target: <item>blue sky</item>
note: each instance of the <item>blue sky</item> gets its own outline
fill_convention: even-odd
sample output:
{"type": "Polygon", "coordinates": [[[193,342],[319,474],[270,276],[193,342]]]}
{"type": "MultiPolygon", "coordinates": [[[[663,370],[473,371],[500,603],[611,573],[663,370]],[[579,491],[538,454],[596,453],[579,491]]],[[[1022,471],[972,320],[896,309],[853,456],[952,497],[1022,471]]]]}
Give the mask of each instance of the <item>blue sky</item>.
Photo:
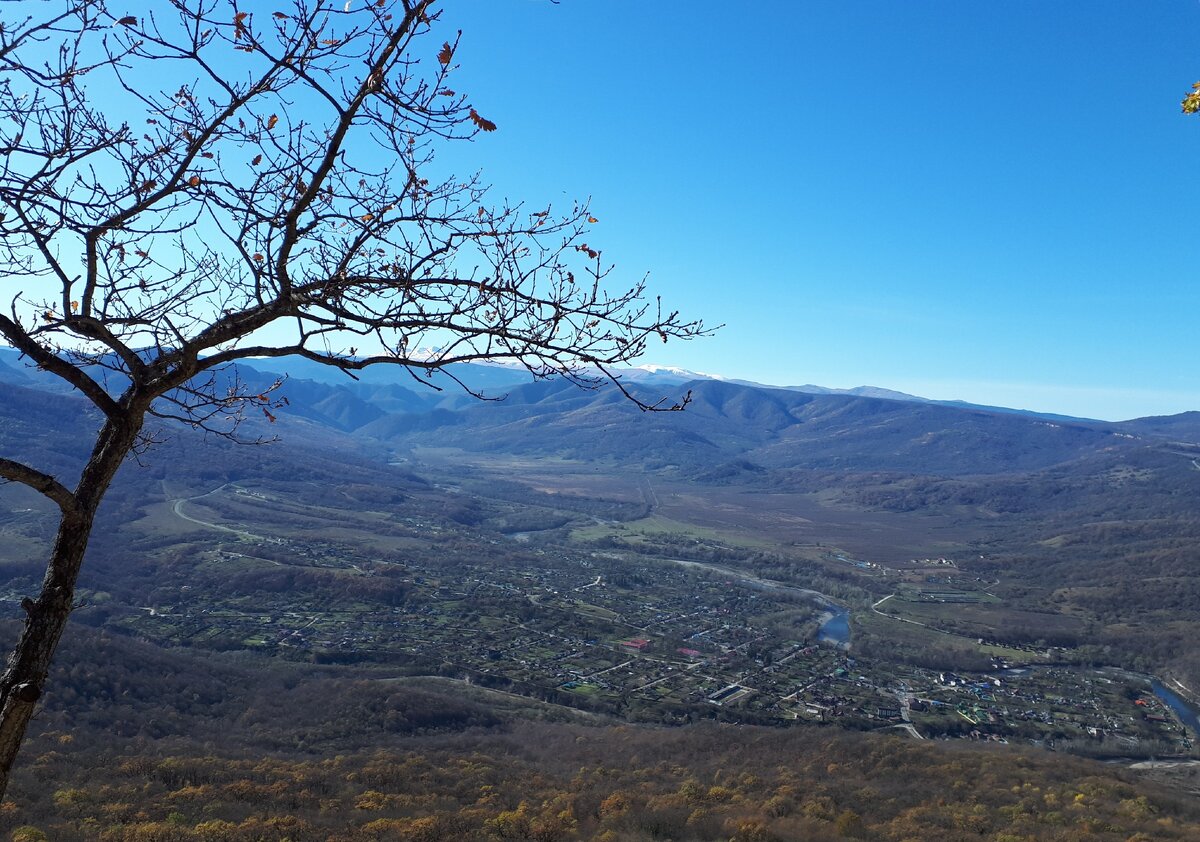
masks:
{"type": "Polygon", "coordinates": [[[599,223],[594,239],[630,283],[649,271],[651,286],[671,305],[726,327],[711,339],[657,348],[647,360],[778,384],[879,385],[922,394],[1111,419],[1200,409],[1199,300],[1192,246],[1200,216],[1200,119],[1180,116],[1178,102],[1200,74],[1200,3],[1183,1],[1062,3],[866,2],[786,0],[737,4],[690,0],[455,0],[445,6],[445,25],[463,32],[456,83],[501,130],[444,152],[443,160],[458,168],[481,169],[500,195],[541,203],[590,196],[599,223]]]}

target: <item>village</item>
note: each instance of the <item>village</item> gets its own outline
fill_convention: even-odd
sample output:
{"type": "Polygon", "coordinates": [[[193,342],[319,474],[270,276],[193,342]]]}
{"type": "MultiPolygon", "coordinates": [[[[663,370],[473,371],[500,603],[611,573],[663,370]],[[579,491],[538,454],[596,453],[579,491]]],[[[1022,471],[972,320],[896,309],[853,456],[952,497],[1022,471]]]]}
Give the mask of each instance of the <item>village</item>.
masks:
{"type": "MultiPolygon", "coordinates": [[[[752,580],[671,559],[561,544],[531,544],[498,536],[383,560],[362,548],[338,542],[240,538],[196,547],[208,572],[239,570],[243,587],[286,570],[321,571],[321,587],[234,591],[215,584],[183,586],[169,599],[109,621],[118,629],[173,645],[259,652],[269,656],[362,666],[383,674],[441,674],[559,704],[640,721],[676,724],[708,718],[758,724],[814,723],[865,730],[894,729],[918,739],[959,739],[1025,743],[1104,756],[1184,756],[1195,751],[1192,736],[1140,676],[1049,663],[1031,653],[1028,664],[996,656],[987,671],[951,672],[857,656],[853,646],[854,608],[846,640],[821,639],[830,606],[799,589],[755,587],[752,580]]],[[[435,522],[412,517],[394,528],[437,535],[435,522]]],[[[936,559],[921,566],[952,568],[952,563],[936,559]]]]}

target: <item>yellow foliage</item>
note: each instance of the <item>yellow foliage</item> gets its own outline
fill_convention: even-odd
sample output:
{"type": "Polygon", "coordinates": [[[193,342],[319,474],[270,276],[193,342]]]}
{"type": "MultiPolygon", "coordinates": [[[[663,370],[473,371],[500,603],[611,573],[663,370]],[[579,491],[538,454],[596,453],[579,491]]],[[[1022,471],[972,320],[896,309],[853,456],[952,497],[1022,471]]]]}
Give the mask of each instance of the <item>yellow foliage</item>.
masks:
{"type": "Polygon", "coordinates": [[[618,817],[625,814],[630,808],[630,804],[627,798],[621,792],[615,792],[610,795],[601,802],[598,812],[601,818],[609,818],[618,817]]]}
{"type": "Polygon", "coordinates": [[[331,842],[437,842],[523,840],[530,842],[634,842],[654,830],[662,838],[756,842],[812,838],[947,842],[975,839],[1002,842],[1111,840],[1170,842],[1200,839],[1200,828],[1188,813],[1172,817],[1173,803],[1134,779],[1106,778],[1100,769],[1057,757],[1054,762],[988,754],[984,763],[965,750],[945,757],[924,746],[905,747],[915,758],[859,757],[849,740],[824,742],[787,768],[759,763],[767,748],[732,757],[698,756],[686,765],[664,749],[647,761],[614,753],[611,767],[544,764],[506,757],[502,752],[461,755],[437,748],[318,761],[200,759],[157,760],[149,767],[127,758],[129,774],[120,774],[114,758],[102,774],[83,769],[31,802],[21,797],[0,806],[0,818],[8,818],[0,842],[37,842],[44,838],[83,838],[112,842],[277,842],[327,838],[331,842]],[[973,783],[965,798],[952,792],[955,780],[973,783]],[[14,826],[28,822],[21,837],[10,836],[14,826]],[[250,815],[239,824],[215,818],[250,815]],[[836,760],[834,779],[824,772],[836,760]]]}
{"type": "Polygon", "coordinates": [[[360,827],[363,832],[373,837],[386,838],[399,838],[404,831],[411,825],[412,820],[404,819],[383,818],[373,820],[360,827]]]}
{"type": "Polygon", "coordinates": [[[205,784],[200,786],[192,785],[186,785],[178,789],[168,793],[167,797],[174,800],[207,800],[211,798],[213,789],[210,785],[205,784]]]}
{"type": "Polygon", "coordinates": [[[195,832],[206,842],[223,842],[232,838],[238,827],[232,822],[218,819],[214,819],[195,825],[195,832]]]}
{"type": "Polygon", "coordinates": [[[1183,114],[1192,114],[1200,111],[1200,82],[1193,83],[1193,90],[1184,97],[1181,104],[1183,114]]]}
{"type": "Polygon", "coordinates": [[[355,802],[355,808],[362,810],[379,811],[387,808],[391,799],[387,794],[379,792],[375,790],[367,790],[358,797],[355,802]]]}
{"type": "Polygon", "coordinates": [[[532,827],[526,802],[521,802],[516,811],[504,811],[486,824],[487,828],[494,833],[504,839],[525,839],[530,836],[532,827]]]}
{"type": "Polygon", "coordinates": [[[708,809],[702,807],[694,810],[690,813],[687,822],[689,828],[701,826],[711,821],[712,815],[708,809]]]}
{"type": "Polygon", "coordinates": [[[61,808],[66,807],[75,806],[86,802],[87,798],[87,793],[83,790],[72,788],[58,790],[52,795],[55,805],[61,808]]]}
{"type": "Polygon", "coordinates": [[[730,842],[776,842],[777,837],[770,833],[766,826],[758,821],[751,820],[739,823],[736,831],[731,838],[730,842]]]}
{"type": "Polygon", "coordinates": [[[707,796],[707,794],[700,783],[695,778],[689,778],[682,783],[678,789],[678,793],[688,804],[698,804],[703,802],[707,796]]]}
{"type": "Polygon", "coordinates": [[[726,787],[720,786],[711,786],[707,792],[707,799],[711,801],[723,802],[735,800],[736,793],[732,790],[726,787]]]}
{"type": "Polygon", "coordinates": [[[418,818],[386,818],[376,819],[363,825],[361,829],[370,839],[389,840],[403,839],[409,842],[435,842],[454,838],[454,834],[447,826],[447,822],[440,816],[426,816],[418,818]]]}
{"type": "Polygon", "coordinates": [[[805,801],[801,808],[802,814],[808,818],[829,821],[833,821],[835,806],[831,799],[824,796],[813,798],[805,801]]]}

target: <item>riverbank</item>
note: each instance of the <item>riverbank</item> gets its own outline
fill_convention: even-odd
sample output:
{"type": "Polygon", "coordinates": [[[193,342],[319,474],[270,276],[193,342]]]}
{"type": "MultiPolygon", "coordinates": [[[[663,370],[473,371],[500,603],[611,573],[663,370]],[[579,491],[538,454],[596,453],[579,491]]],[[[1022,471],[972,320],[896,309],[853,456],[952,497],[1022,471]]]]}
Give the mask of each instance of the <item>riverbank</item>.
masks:
{"type": "Polygon", "coordinates": [[[850,637],[849,614],[844,610],[825,610],[818,618],[819,623],[817,637],[819,642],[832,644],[843,650],[848,650],[850,646],[850,637]]]}
{"type": "Polygon", "coordinates": [[[1182,697],[1190,704],[1200,709],[1200,693],[1183,684],[1179,679],[1171,675],[1165,674],[1163,679],[1163,683],[1169,686],[1174,692],[1182,697]]]}
{"type": "Polygon", "coordinates": [[[1192,731],[1196,738],[1200,738],[1200,707],[1195,706],[1182,696],[1157,679],[1151,679],[1151,687],[1155,695],[1163,701],[1183,727],[1192,731]]]}

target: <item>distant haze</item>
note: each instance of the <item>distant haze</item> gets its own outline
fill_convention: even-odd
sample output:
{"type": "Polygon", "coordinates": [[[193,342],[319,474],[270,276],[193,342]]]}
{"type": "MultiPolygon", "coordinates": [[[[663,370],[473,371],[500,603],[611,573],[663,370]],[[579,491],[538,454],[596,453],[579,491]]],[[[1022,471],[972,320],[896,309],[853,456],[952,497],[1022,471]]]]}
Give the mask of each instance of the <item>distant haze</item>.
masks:
{"type": "MultiPolygon", "coordinates": [[[[879,397],[918,397],[935,401],[954,401],[1109,421],[1174,414],[1200,409],[1200,396],[1193,392],[1130,388],[1126,389],[1011,382],[912,380],[884,381],[880,379],[867,383],[845,384],[819,383],[830,392],[879,397]]],[[[799,365],[796,372],[781,371],[777,365],[766,364],[762,377],[743,371],[699,374],[674,366],[651,364],[639,368],[663,372],[678,372],[681,376],[680,382],[698,375],[733,381],[787,387],[810,383],[805,368],[799,365]]]]}

